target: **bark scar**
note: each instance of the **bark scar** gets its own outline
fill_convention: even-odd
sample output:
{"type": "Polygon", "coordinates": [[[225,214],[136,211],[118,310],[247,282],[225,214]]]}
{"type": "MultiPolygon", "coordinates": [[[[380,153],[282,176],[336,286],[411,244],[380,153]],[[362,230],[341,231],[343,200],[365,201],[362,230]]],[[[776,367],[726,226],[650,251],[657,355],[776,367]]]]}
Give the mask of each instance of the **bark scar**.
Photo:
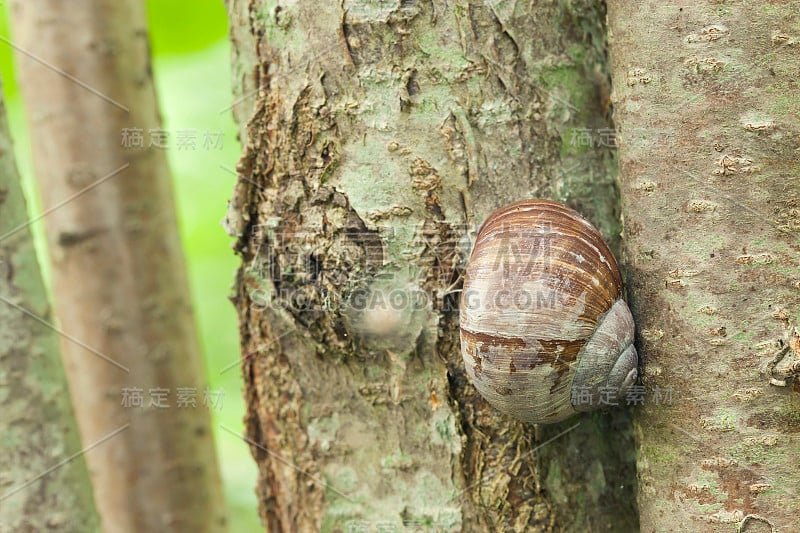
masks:
{"type": "Polygon", "coordinates": [[[338,32],[344,43],[348,61],[351,66],[357,67],[348,38],[349,34],[348,25],[346,21],[347,15],[347,9],[344,5],[344,0],[340,0],[340,5],[342,12],[338,32]]]}
{"type": "Polygon", "coordinates": [[[83,231],[62,231],[58,237],[58,245],[64,247],[71,247],[91,239],[108,231],[107,228],[91,228],[83,231]]]}

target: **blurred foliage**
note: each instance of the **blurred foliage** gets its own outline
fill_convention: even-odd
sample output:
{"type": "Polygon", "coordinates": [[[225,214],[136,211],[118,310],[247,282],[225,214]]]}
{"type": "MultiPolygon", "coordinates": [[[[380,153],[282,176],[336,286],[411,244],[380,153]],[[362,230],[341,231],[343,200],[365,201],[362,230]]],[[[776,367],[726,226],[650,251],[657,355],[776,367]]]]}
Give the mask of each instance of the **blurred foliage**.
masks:
{"type": "MultiPolygon", "coordinates": [[[[225,8],[221,0],[147,0],[153,59],[154,75],[165,129],[170,137],[167,153],[174,179],[178,213],[210,388],[222,392],[222,405],[213,411],[217,448],[224,481],[232,532],[260,531],[254,489],[257,473],[247,445],[221,426],[242,434],[244,410],[239,364],[238,331],[235,311],[228,299],[237,261],[230,248],[230,240],[220,226],[235,179],[234,170],[240,151],[231,114],[226,108],[232,100],[230,85],[230,55],[225,8]],[[174,140],[179,132],[195,132],[197,148],[178,149],[174,140]],[[222,136],[222,146],[204,147],[205,133],[222,136]]],[[[0,68],[16,154],[32,213],[41,212],[40,204],[33,180],[28,134],[13,69],[12,49],[7,43],[0,43],[0,68]]],[[[5,8],[0,15],[0,36],[13,41],[5,8]]],[[[41,221],[33,226],[40,258],[44,250],[41,221]]]]}
{"type": "Polygon", "coordinates": [[[194,52],[223,41],[227,44],[227,17],[223,0],[147,0],[148,15],[153,53],[156,56],[177,55],[194,52]]]}

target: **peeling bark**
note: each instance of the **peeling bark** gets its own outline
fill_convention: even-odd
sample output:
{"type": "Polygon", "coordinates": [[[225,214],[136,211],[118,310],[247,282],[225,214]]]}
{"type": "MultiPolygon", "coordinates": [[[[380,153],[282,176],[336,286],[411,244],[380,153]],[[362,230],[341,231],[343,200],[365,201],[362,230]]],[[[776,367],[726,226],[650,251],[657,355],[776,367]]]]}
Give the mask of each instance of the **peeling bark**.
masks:
{"type": "Polygon", "coordinates": [[[641,531],[734,531],[797,531],[800,527],[797,495],[800,491],[797,463],[800,397],[797,379],[776,387],[798,357],[797,323],[800,316],[800,271],[798,265],[800,218],[800,105],[797,74],[800,70],[800,4],[796,2],[675,2],[608,0],[612,59],[614,116],[620,134],[619,151],[630,294],[645,364],[644,382],[648,399],[636,415],[641,531]],[[672,402],[653,401],[656,388],[673,390],[672,402]],[[782,360],[770,365],[782,344],[789,345],[782,360]]]}
{"type": "Polygon", "coordinates": [[[576,130],[610,128],[602,100],[607,91],[602,5],[594,2],[392,2],[229,1],[236,101],[233,108],[245,148],[226,226],[242,259],[234,299],[240,318],[248,433],[259,469],[260,514],[269,531],[345,530],[426,525],[448,531],[509,530],[635,530],[632,445],[626,414],[583,416],[563,425],[544,429],[538,441],[532,428],[506,419],[488,406],[467,381],[458,346],[458,286],[475,229],[495,207],[526,197],[550,197],[572,204],[599,225],[612,243],[618,239],[614,154],[610,147],[573,143],[576,130]]]}

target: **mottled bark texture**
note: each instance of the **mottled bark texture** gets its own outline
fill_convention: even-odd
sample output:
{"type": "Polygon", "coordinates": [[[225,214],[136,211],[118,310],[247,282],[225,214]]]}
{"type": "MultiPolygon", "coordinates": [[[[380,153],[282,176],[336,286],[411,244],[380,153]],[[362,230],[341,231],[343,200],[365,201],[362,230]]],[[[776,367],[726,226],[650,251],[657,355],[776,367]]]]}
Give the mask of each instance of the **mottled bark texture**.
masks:
{"type": "Polygon", "coordinates": [[[682,1],[677,2],[609,0],[614,114],[618,129],[626,253],[632,305],[638,323],[645,370],[646,403],[637,414],[639,493],[642,531],[734,531],[737,524],[746,532],[800,531],[800,476],[797,464],[800,429],[800,388],[796,379],[778,387],[799,354],[795,331],[800,313],[800,239],[800,86],[800,2],[682,1]],[[672,388],[672,402],[659,402],[651,392],[672,388]],[[771,370],[775,353],[789,342],[788,354],[771,370]]]}
{"type": "Polygon", "coordinates": [[[523,198],[546,197],[565,201],[590,217],[614,243],[618,232],[613,153],[608,146],[586,146],[575,132],[608,128],[602,4],[592,2],[434,1],[341,2],[229,0],[237,119],[245,149],[227,223],[243,261],[234,297],[240,316],[248,432],[260,471],[260,513],[269,531],[366,531],[422,525],[448,531],[635,530],[632,442],[625,414],[585,416],[543,430],[541,451],[531,428],[506,418],[488,406],[467,381],[459,351],[457,305],[461,274],[476,228],[495,207],[523,198]]]}
{"type": "Polygon", "coordinates": [[[91,487],[84,457],[80,454],[81,446],[67,388],[67,383],[58,348],[58,338],[53,330],[27,315],[26,311],[50,321],[50,310],[35,253],[31,232],[26,223],[28,217],[7,127],[5,105],[0,99],[0,413],[0,532],[27,532],[51,530],[92,532],[99,530],[99,521],[94,506],[91,487]]]}
{"type": "Polygon", "coordinates": [[[51,262],[56,315],[66,334],[61,343],[83,443],[92,443],[124,427],[128,427],[87,455],[104,531],[224,531],[224,510],[209,414],[201,404],[204,378],[174,210],[172,188],[164,151],[151,145],[152,131],[160,129],[151,71],[143,1],[135,0],[86,0],[63,2],[56,0],[13,2],[12,17],[20,78],[29,118],[35,169],[47,215],[44,219],[51,262]],[[144,147],[122,147],[123,129],[141,129],[144,147]],[[179,387],[197,390],[197,407],[175,405],[179,387]],[[124,389],[144,396],[143,407],[124,405],[124,389]],[[157,396],[166,391],[166,409],[152,405],[153,389],[157,396]]]}

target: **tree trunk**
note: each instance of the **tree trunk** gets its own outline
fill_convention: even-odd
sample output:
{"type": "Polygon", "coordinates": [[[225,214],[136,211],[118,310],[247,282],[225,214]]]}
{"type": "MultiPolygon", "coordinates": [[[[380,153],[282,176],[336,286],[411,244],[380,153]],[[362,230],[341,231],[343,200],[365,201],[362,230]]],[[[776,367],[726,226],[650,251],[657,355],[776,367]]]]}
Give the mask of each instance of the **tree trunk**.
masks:
{"type": "Polygon", "coordinates": [[[36,257],[26,209],[7,126],[4,102],[0,98],[0,340],[0,436],[0,532],[57,530],[64,531],[99,531],[99,522],[92,498],[92,491],[67,390],[67,383],[58,349],[58,339],[52,328],[49,308],[36,257]]]}
{"type": "Polygon", "coordinates": [[[501,1],[283,2],[228,0],[234,55],[235,113],[245,149],[227,225],[243,258],[235,301],[240,316],[248,434],[259,469],[260,514],[269,531],[368,531],[428,524],[443,530],[635,530],[633,449],[626,414],[583,416],[543,430],[538,442],[532,428],[507,419],[488,406],[467,381],[458,346],[458,286],[475,230],[492,209],[521,198],[548,197],[568,202],[594,220],[614,244],[619,233],[614,156],[608,142],[587,146],[580,134],[609,132],[602,3],[587,1],[521,3],[501,1]]]}
{"type": "Polygon", "coordinates": [[[35,168],[43,198],[57,315],[66,334],[62,345],[82,439],[86,445],[120,430],[110,441],[87,456],[104,531],[224,531],[224,507],[208,411],[203,404],[204,378],[175,216],[171,183],[163,149],[153,144],[162,140],[153,84],[143,3],[138,0],[25,1],[14,2],[12,13],[21,83],[30,121],[35,168]],[[123,135],[136,136],[136,128],[144,137],[141,148],[124,140],[123,135]]]}
{"type": "Polygon", "coordinates": [[[733,531],[736,523],[746,532],[800,530],[797,497],[800,491],[797,457],[800,400],[797,380],[785,379],[800,350],[796,329],[800,291],[798,264],[800,214],[800,103],[796,78],[800,68],[800,4],[796,2],[676,2],[609,0],[614,113],[618,129],[623,208],[631,297],[645,363],[646,404],[636,415],[641,523],[643,531],[733,531]],[[770,364],[783,344],[787,352],[775,366],[770,364]]]}

